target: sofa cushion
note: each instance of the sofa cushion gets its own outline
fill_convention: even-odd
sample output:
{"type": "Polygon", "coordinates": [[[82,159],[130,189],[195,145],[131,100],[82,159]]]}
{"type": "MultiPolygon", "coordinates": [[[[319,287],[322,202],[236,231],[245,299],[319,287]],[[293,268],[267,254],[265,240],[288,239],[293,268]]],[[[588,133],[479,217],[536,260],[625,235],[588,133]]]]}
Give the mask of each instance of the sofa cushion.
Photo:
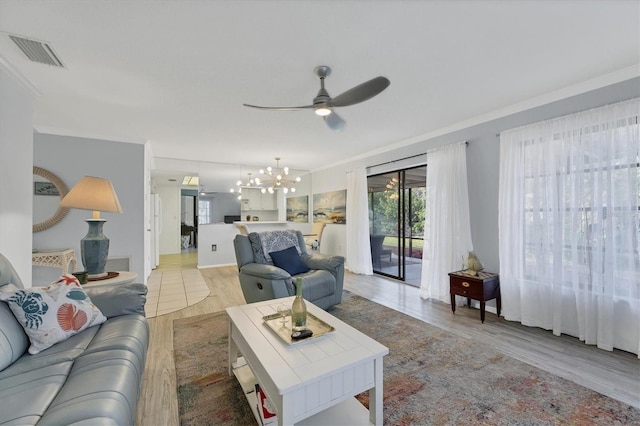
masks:
{"type": "Polygon", "coordinates": [[[109,424],[120,425],[133,425],[135,421],[137,400],[139,395],[142,366],[137,365],[138,360],[134,353],[126,350],[107,350],[88,354],[84,354],[76,360],[64,386],[53,401],[37,425],[103,424],[104,419],[109,419],[109,424]]]}
{"type": "Polygon", "coordinates": [[[0,380],[0,423],[9,425],[36,425],[65,384],[73,363],[69,361],[33,369],[29,371],[0,380]]]}
{"type": "Polygon", "coordinates": [[[98,286],[88,286],[82,287],[91,300],[107,318],[136,313],[145,316],[144,307],[148,290],[147,286],[142,283],[123,283],[125,284],[98,286]]]}
{"type": "Polygon", "coordinates": [[[15,317],[23,327],[25,332],[29,337],[31,344],[28,350],[30,354],[36,354],[43,350],[80,332],[87,328],[105,322],[106,318],[91,301],[74,276],[67,274],[61,277],[58,281],[46,287],[34,287],[0,294],[0,300],[6,301],[15,317]]]}
{"type": "Polygon", "coordinates": [[[25,346],[25,354],[4,370],[0,372],[0,380],[9,377],[25,373],[35,369],[39,369],[51,365],[73,361],[85,351],[94,338],[100,327],[91,327],[75,335],[64,341],[58,343],[34,355],[28,354],[25,346]]]}
{"type": "Polygon", "coordinates": [[[28,338],[19,322],[17,320],[6,303],[0,301],[0,372],[10,365],[23,355],[27,349],[29,342],[28,338]]]}
{"type": "Polygon", "coordinates": [[[309,271],[309,267],[303,262],[299,253],[295,247],[292,246],[283,250],[271,252],[269,254],[275,266],[285,270],[291,275],[295,275],[307,272],[309,271]]]}

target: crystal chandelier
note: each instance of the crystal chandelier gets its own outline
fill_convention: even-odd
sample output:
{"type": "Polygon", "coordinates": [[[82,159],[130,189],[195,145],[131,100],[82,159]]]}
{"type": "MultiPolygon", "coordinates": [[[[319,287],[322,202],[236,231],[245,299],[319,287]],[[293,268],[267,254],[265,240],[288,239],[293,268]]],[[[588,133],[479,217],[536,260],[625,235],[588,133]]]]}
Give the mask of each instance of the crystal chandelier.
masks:
{"type": "Polygon", "coordinates": [[[281,157],[275,157],[276,163],[276,168],[267,167],[266,171],[262,168],[259,173],[265,177],[262,179],[256,177],[255,182],[258,185],[264,185],[261,189],[262,193],[268,192],[273,194],[275,189],[281,188],[285,194],[290,191],[295,192],[294,184],[301,181],[300,177],[293,178],[289,176],[289,168],[287,167],[280,168],[279,163],[281,157]]]}

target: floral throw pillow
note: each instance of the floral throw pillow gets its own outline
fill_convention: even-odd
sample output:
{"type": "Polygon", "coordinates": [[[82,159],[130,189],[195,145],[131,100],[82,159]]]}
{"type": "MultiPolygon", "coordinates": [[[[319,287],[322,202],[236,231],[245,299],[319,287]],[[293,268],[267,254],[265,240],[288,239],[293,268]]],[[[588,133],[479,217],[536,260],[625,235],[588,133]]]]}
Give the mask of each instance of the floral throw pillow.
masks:
{"type": "Polygon", "coordinates": [[[31,344],[28,350],[29,354],[36,354],[61,341],[65,340],[89,327],[103,323],[107,319],[102,313],[91,301],[75,277],[69,274],[65,274],[57,281],[45,287],[35,287],[8,292],[0,293],[0,300],[7,302],[11,310],[24,329],[30,340],[31,344]]]}

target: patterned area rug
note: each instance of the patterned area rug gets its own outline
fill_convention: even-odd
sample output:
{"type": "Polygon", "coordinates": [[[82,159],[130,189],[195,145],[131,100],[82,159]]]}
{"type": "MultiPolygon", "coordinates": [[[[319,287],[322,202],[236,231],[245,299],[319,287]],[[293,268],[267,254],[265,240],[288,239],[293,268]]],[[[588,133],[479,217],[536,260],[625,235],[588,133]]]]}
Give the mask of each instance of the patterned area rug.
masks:
{"type": "MultiPolygon", "coordinates": [[[[640,410],[502,354],[483,344],[463,338],[355,295],[346,294],[343,303],[331,310],[332,314],[388,347],[391,353],[384,358],[384,423],[388,425],[591,425],[617,425],[640,424],[640,410]]],[[[227,345],[228,321],[224,312],[174,320],[174,352],[177,376],[180,419],[182,425],[252,425],[256,422],[235,378],[227,376],[227,345]]],[[[369,398],[366,393],[357,397],[366,407],[369,398]]]]}

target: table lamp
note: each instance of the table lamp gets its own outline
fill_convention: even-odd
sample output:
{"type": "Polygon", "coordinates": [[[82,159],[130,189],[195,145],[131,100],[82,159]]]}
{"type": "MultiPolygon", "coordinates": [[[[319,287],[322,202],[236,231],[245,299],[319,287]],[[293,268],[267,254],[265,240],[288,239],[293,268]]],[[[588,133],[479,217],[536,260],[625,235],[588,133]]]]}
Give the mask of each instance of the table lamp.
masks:
{"type": "Polygon", "coordinates": [[[81,242],[81,256],[83,264],[90,278],[98,278],[106,276],[105,267],[107,261],[109,248],[109,240],[103,233],[103,226],[106,220],[100,218],[100,211],[122,213],[123,211],[110,180],[94,177],[84,176],[68,193],[60,202],[60,206],[93,211],[93,217],[85,220],[89,226],[88,232],[81,242]]]}

